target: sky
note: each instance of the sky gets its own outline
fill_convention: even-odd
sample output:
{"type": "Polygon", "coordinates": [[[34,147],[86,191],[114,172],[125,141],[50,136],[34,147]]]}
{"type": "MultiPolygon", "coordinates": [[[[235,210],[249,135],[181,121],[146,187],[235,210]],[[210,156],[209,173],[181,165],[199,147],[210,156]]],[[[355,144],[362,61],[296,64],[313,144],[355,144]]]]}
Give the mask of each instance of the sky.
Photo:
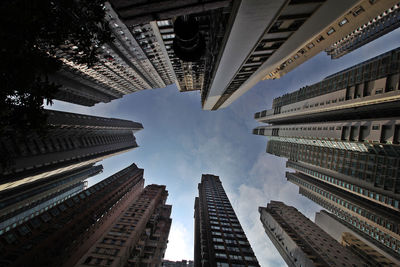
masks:
{"type": "Polygon", "coordinates": [[[159,89],[146,90],[132,94],[105,104],[98,104],[93,107],[85,107],[58,101],[46,108],[92,115],[125,119],[143,123],[144,129],[135,134],[139,147],[126,153],[101,161],[104,168],[103,173],[92,178],[88,183],[91,185],[134,163],[144,170],[146,184],[165,184],[169,193],[167,203],[172,205],[172,224],[165,258],[171,260],[193,259],[194,199],[198,195],[197,186],[201,179],[201,174],[213,174],[219,176],[234,209],[261,266],[266,267],[287,266],[265,233],[259,218],[258,206],[266,206],[270,200],[282,201],[289,205],[294,206],[305,215],[314,221],[315,213],[321,209],[317,204],[298,194],[298,187],[286,180],[285,172],[290,170],[285,168],[286,159],[277,157],[266,153],[267,137],[252,135],[252,129],[260,125],[253,118],[255,112],[271,108],[273,98],[319,81],[329,75],[387,51],[398,47],[400,43],[400,28],[337,60],[332,60],[323,52],[308,61],[278,80],[262,81],[228,107],[217,111],[205,111],[201,109],[200,92],[190,92],[180,93],[174,85],[159,89]]]}

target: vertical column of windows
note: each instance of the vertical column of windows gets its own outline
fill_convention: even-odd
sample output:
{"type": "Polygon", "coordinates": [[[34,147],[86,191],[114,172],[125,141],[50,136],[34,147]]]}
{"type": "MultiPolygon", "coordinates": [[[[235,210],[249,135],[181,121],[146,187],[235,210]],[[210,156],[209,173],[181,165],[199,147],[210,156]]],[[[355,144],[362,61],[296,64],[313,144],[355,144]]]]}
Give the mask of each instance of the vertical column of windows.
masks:
{"type": "MultiPolygon", "coordinates": [[[[344,218],[356,227],[370,234],[373,233],[373,237],[379,240],[384,240],[389,235],[373,225],[373,223],[380,225],[390,231],[399,234],[399,224],[388,220],[361,207],[356,204],[343,199],[338,196],[327,191],[323,190],[296,177],[294,177],[289,179],[301,187],[308,189],[308,191],[302,190],[301,193],[317,203],[321,205],[336,214],[340,214],[339,217],[344,218]],[[330,203],[330,201],[337,203],[337,204],[330,203]],[[364,217],[363,221],[359,216],[364,217]],[[355,213],[360,215],[355,217],[355,213]]],[[[394,241],[400,245],[400,241],[394,237],[391,237],[394,241]]]]}

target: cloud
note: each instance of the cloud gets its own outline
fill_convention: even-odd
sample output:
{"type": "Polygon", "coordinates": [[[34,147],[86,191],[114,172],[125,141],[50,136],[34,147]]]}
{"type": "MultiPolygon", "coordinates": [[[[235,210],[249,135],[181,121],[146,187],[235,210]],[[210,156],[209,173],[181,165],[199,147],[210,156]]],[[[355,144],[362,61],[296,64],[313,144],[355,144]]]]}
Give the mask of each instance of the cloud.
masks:
{"type": "Polygon", "coordinates": [[[258,206],[265,206],[272,200],[282,201],[289,205],[294,206],[299,210],[309,217],[321,209],[320,207],[298,194],[298,187],[286,180],[285,175],[285,159],[276,157],[265,153],[260,153],[249,172],[247,179],[239,187],[234,193],[230,192],[229,193],[232,204],[241,224],[260,264],[265,267],[286,266],[282,258],[266,234],[259,217],[258,206]]]}
{"type": "Polygon", "coordinates": [[[169,237],[169,241],[165,256],[165,259],[169,260],[173,260],[175,261],[185,259],[193,259],[193,237],[192,231],[187,229],[184,225],[179,222],[175,222],[173,221],[170,232],[169,237]]]}

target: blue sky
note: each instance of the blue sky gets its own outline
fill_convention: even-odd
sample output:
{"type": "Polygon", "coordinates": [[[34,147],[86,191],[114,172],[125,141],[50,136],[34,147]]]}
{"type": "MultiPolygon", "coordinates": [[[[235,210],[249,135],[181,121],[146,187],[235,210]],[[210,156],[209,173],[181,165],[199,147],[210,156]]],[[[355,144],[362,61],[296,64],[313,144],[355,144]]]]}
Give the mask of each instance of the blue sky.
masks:
{"type": "Polygon", "coordinates": [[[285,160],[265,153],[267,139],[261,136],[251,135],[252,129],[259,125],[253,118],[254,113],[271,107],[273,98],[319,81],[329,75],[399,46],[400,42],[400,29],[399,29],[337,60],[331,60],[325,53],[321,53],[280,79],[272,81],[262,81],[226,109],[215,111],[205,111],[201,109],[199,92],[180,93],[174,85],[161,89],[146,90],[132,94],[106,104],[99,104],[90,108],[57,101],[51,109],[132,120],[143,123],[144,129],[136,134],[139,147],[131,151],[102,161],[105,172],[91,179],[90,184],[97,182],[122,169],[134,162],[145,171],[146,184],[165,184],[169,192],[168,203],[173,205],[172,217],[173,221],[166,256],[169,260],[193,259],[193,225],[194,199],[197,194],[197,186],[203,173],[208,173],[220,176],[223,185],[261,265],[262,266],[285,266],[285,263],[266,235],[259,220],[258,207],[265,206],[271,200],[279,200],[296,207],[313,221],[315,212],[322,209],[307,198],[298,195],[298,187],[285,180],[285,160]]]}

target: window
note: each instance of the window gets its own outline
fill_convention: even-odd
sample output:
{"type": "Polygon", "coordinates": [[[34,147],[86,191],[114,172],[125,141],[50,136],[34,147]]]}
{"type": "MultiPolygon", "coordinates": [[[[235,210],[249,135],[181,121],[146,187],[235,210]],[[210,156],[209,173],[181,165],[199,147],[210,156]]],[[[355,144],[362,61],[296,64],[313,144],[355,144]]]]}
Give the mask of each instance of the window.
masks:
{"type": "Polygon", "coordinates": [[[315,45],[313,43],[309,43],[307,46],[308,49],[310,49],[314,47],[315,45]]]}
{"type": "Polygon", "coordinates": [[[224,253],[215,253],[215,257],[218,258],[222,258],[226,259],[227,257],[228,256],[224,253]]]}
{"type": "Polygon", "coordinates": [[[358,16],[360,14],[365,11],[363,7],[361,6],[359,6],[352,11],[354,17],[358,16]]]}
{"type": "Polygon", "coordinates": [[[334,33],[335,31],[335,30],[333,27],[331,28],[327,31],[327,35],[330,35],[334,33]]]}
{"type": "Polygon", "coordinates": [[[229,255],[229,258],[235,260],[242,260],[242,256],[238,255],[229,255]]]}
{"type": "Polygon", "coordinates": [[[341,27],[347,23],[348,23],[348,22],[347,18],[345,18],[339,22],[338,25],[341,27]]]}
{"type": "Polygon", "coordinates": [[[214,248],[217,249],[223,250],[226,248],[222,245],[214,245],[214,248]]]}
{"type": "Polygon", "coordinates": [[[373,125],[372,128],[372,130],[379,130],[380,126],[379,128],[379,125],[373,125]]]}
{"type": "Polygon", "coordinates": [[[228,245],[227,250],[230,251],[239,252],[240,251],[238,247],[229,247],[228,245]]]}
{"type": "Polygon", "coordinates": [[[324,40],[324,37],[322,36],[320,36],[316,41],[319,43],[324,40]]]}
{"type": "Polygon", "coordinates": [[[160,26],[166,26],[171,25],[170,21],[168,20],[165,20],[161,21],[157,21],[157,25],[160,26]]]}

